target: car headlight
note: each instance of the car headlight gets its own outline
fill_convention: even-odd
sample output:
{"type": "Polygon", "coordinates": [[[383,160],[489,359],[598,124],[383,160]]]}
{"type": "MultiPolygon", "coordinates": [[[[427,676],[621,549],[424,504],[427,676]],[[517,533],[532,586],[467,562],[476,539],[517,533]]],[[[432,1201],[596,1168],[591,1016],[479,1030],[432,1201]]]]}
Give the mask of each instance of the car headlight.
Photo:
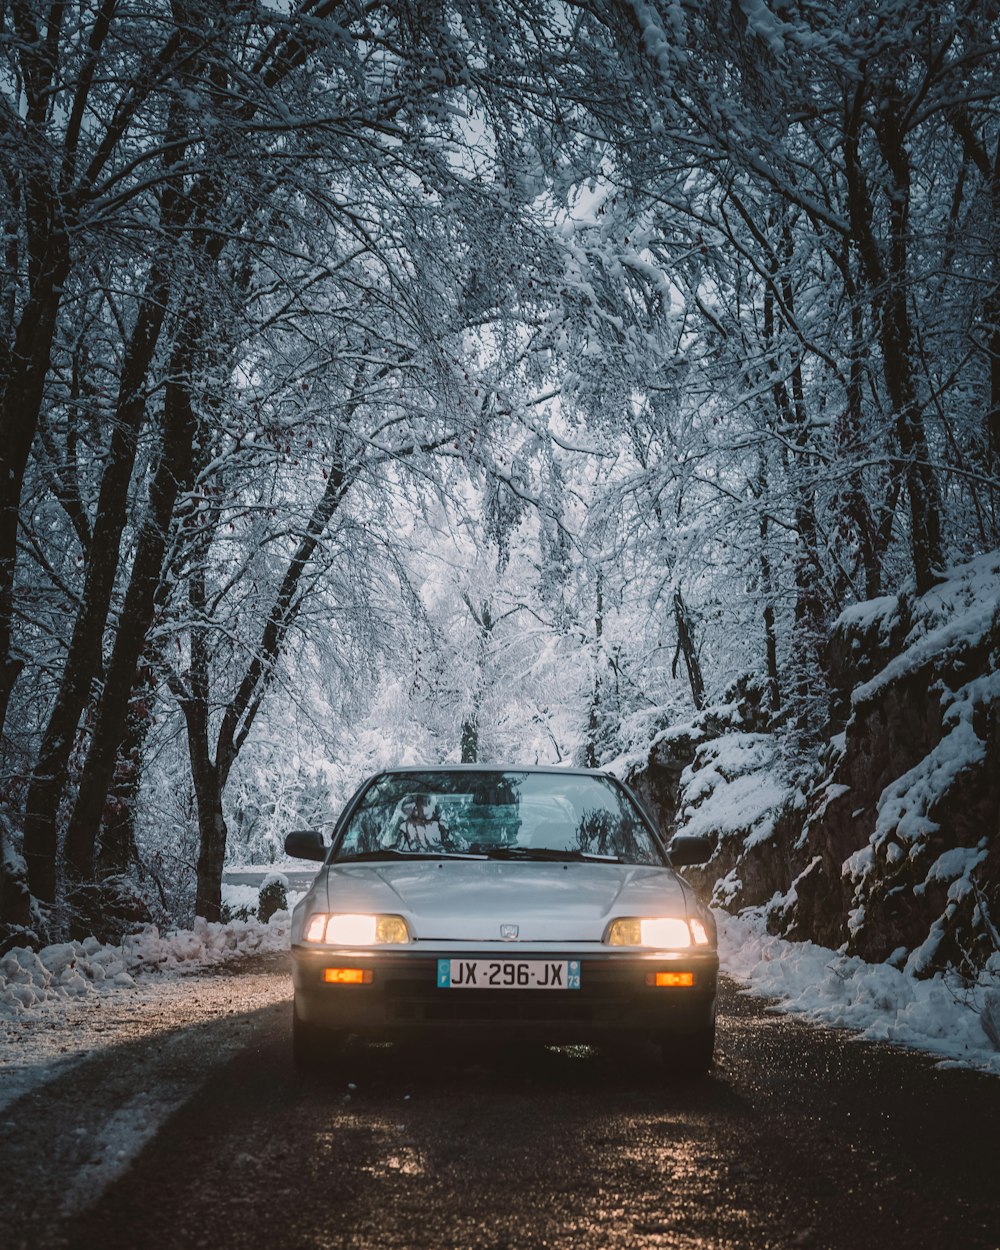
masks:
{"type": "Polygon", "coordinates": [[[404,918],[396,915],[341,913],[337,914],[315,913],[308,918],[303,937],[306,942],[354,946],[381,944],[407,944],[411,938],[404,918]]]}
{"type": "Polygon", "coordinates": [[[604,938],[605,944],[621,946],[644,946],[669,949],[708,945],[709,937],[704,925],[698,918],[686,919],[665,917],[622,917],[611,922],[604,938]]]}

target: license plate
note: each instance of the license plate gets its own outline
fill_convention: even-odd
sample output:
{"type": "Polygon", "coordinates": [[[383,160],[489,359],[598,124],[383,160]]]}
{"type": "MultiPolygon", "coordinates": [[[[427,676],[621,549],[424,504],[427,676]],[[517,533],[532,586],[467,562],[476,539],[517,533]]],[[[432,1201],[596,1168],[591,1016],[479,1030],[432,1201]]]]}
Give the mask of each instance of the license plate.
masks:
{"type": "Polygon", "coordinates": [[[525,989],[578,990],[580,986],[580,961],[512,960],[484,960],[440,959],[437,965],[437,987],[442,988],[481,989],[525,989]]]}

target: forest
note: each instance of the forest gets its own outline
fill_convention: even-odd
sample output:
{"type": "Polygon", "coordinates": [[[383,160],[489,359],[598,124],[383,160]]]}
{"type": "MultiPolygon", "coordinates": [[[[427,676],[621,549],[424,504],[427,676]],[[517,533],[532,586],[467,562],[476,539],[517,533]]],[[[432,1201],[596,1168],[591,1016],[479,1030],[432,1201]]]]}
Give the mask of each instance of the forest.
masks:
{"type": "MultiPolygon", "coordinates": [[[[892,656],[844,678],[841,657],[873,644],[872,622],[904,619],[896,643],[958,568],[976,568],[978,684],[966,700],[983,770],[1000,752],[1000,573],[984,559],[1000,547],[1000,5],[988,0],[2,0],[0,10],[0,948],[221,915],[224,863],[276,861],[289,828],[326,828],[361,778],[397,762],[573,763],[639,775],[679,725],[749,726],[787,810],[802,808],[829,770],[855,694],[892,656]]],[[[985,899],[1000,895],[1000,846],[994,789],[985,802],[988,866],[972,922],[1000,949],[985,899]]],[[[803,872],[825,856],[832,873],[873,831],[811,847],[803,872]]]]}

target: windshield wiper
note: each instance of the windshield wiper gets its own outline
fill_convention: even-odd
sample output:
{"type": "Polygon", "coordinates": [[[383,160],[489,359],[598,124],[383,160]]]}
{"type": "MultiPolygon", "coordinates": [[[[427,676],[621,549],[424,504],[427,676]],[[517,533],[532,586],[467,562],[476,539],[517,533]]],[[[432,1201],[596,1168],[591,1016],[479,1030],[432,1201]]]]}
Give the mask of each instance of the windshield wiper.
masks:
{"type": "Polygon", "coordinates": [[[537,847],[499,846],[486,848],[478,844],[483,849],[487,858],[494,859],[529,860],[563,862],[586,862],[623,863],[621,856],[592,853],[573,849],[564,849],[537,847]]]}
{"type": "Polygon", "coordinates": [[[482,860],[488,857],[482,853],[470,853],[446,850],[401,851],[394,848],[353,853],[337,857],[331,862],[335,864],[355,862],[375,862],[383,860],[398,861],[446,859],[465,859],[482,860]]]}

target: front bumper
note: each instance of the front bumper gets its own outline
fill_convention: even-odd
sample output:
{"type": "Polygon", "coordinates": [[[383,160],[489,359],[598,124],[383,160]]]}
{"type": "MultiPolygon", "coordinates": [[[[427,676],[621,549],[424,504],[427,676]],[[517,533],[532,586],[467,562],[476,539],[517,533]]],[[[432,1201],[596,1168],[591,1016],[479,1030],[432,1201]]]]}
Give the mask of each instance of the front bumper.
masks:
{"type": "Polygon", "coordinates": [[[711,1025],[715,1015],[719,958],[714,950],[666,956],[642,953],[519,950],[506,944],[501,951],[489,946],[378,953],[292,947],[296,1011],[302,1022],[375,1039],[414,1037],[440,1033],[542,1041],[554,1044],[595,1043],[630,1034],[658,1039],[695,1033],[711,1025]],[[581,960],[580,988],[575,990],[437,988],[437,963],[440,958],[499,960],[542,958],[549,960],[581,960]],[[371,969],[371,982],[363,985],[330,985],[322,980],[325,968],[347,966],[371,969]],[[658,971],[694,973],[694,986],[664,989],[647,984],[647,975],[658,971]]]}

